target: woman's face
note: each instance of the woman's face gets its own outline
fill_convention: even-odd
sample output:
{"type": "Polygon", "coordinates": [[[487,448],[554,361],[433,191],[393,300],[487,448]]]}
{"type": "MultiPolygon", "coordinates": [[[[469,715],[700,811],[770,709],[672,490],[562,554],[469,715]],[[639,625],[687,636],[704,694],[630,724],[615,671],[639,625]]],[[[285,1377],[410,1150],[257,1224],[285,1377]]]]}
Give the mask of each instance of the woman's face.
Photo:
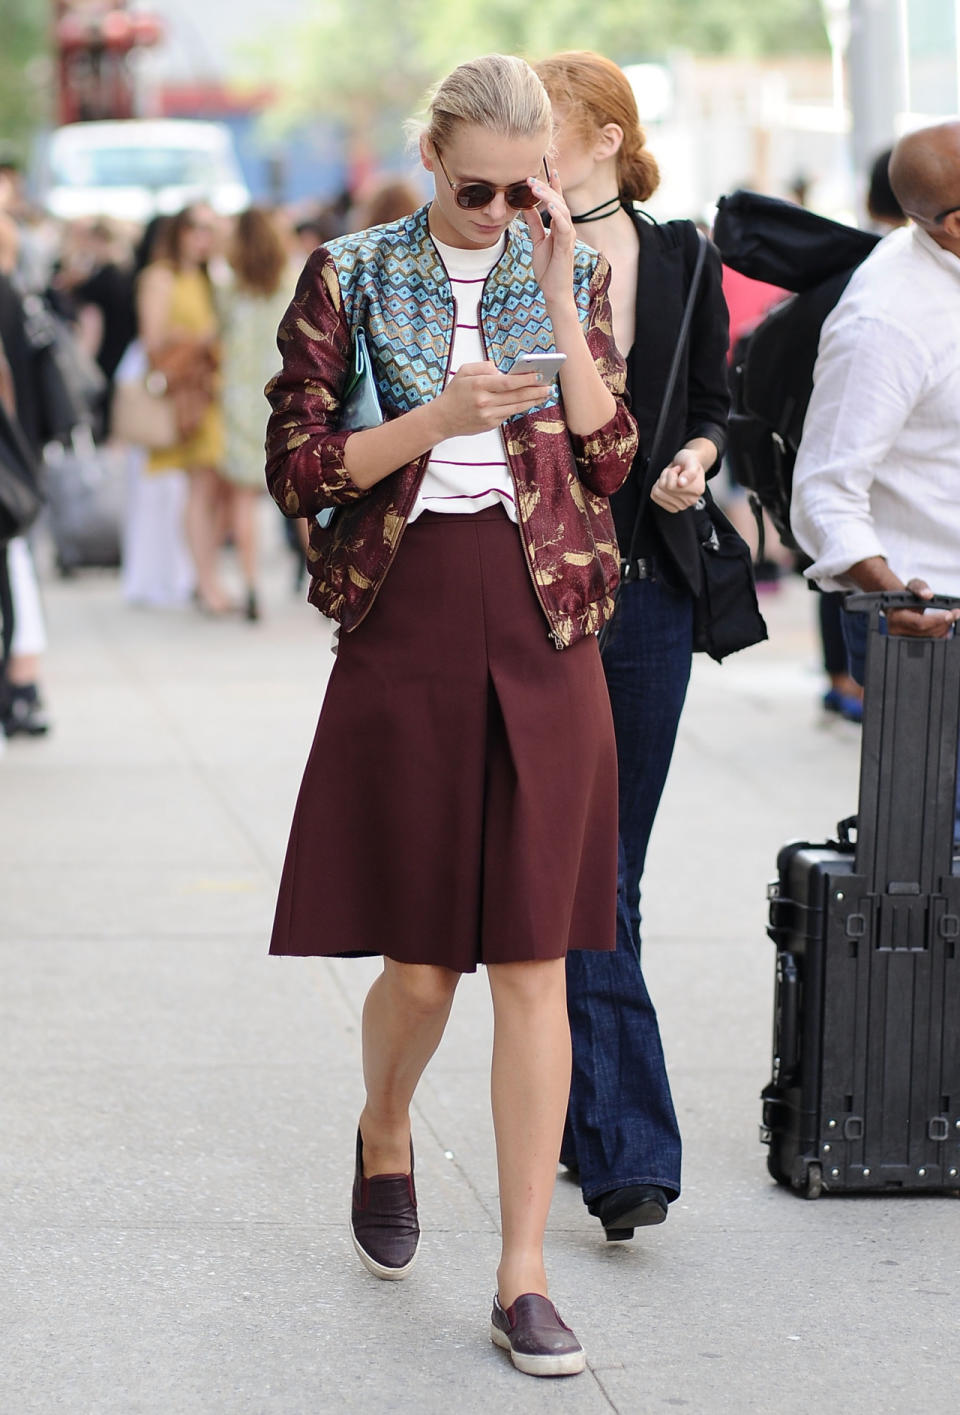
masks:
{"type": "Polygon", "coordinates": [[[204,205],[197,205],[190,209],[181,231],[181,255],[183,260],[190,264],[200,265],[209,260],[214,251],[217,232],[217,224],[214,212],[204,205]]]}
{"type": "Polygon", "coordinates": [[[597,141],[584,136],[582,125],[577,123],[563,107],[554,106],[554,132],[553,139],[555,163],[564,193],[572,193],[594,177],[598,162],[597,141]]]}
{"type": "Polygon", "coordinates": [[[424,167],[434,175],[436,195],[430,210],[430,230],[442,242],[459,248],[480,249],[495,245],[518,211],[507,204],[503,189],[535,176],[545,181],[544,158],[550,144],[550,134],[546,131],[531,138],[513,138],[494,133],[477,125],[458,123],[450,140],[439,151],[425,138],[421,140],[421,155],[424,167]],[[468,182],[486,184],[496,189],[485,206],[465,210],[457,204],[451,182],[458,187],[468,182]]]}

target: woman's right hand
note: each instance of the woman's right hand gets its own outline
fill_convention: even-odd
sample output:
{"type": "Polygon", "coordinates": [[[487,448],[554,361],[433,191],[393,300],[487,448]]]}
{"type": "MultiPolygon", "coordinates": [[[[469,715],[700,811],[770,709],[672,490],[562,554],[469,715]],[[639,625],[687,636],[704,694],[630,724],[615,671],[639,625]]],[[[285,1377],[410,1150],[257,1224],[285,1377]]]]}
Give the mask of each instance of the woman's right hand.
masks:
{"type": "Polygon", "coordinates": [[[421,404],[399,417],[378,426],[351,433],[344,449],[344,468],[357,487],[367,490],[387,476],[427,453],[447,439],[487,431],[496,427],[513,414],[526,411],[544,401],[549,392],[548,386],[539,382],[535,374],[501,374],[492,362],[465,364],[452,376],[443,392],[434,400],[421,404]]]}
{"type": "Polygon", "coordinates": [[[513,414],[528,411],[544,401],[549,391],[548,385],[540,382],[534,373],[501,374],[491,361],[464,364],[450,379],[444,391],[435,401],[433,405],[441,440],[457,436],[469,435],[495,428],[513,414]]]}

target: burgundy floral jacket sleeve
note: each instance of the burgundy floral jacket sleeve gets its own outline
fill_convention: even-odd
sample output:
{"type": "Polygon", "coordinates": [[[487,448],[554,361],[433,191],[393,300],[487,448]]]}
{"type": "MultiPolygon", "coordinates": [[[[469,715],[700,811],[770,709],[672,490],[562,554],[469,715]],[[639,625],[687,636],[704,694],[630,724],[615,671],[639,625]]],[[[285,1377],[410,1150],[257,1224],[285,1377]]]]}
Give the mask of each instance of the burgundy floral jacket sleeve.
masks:
{"type": "Polygon", "coordinates": [[[351,338],[335,267],[321,249],[311,255],[301,275],[293,301],[278,331],[278,343],[284,365],[266,389],[274,412],[268,424],[266,472],[268,488],[285,515],[311,517],[327,507],[350,502],[367,494],[351,480],[344,464],[344,448],[351,432],[336,430],[341,391],[346,380],[351,338]]]}
{"type": "Polygon", "coordinates": [[[630,463],[624,468],[624,458],[629,453],[631,460],[636,450],[637,436],[634,422],[626,407],[626,368],[614,342],[609,292],[611,273],[609,264],[604,257],[599,257],[589,283],[590,303],[584,333],[598,370],[610,390],[618,400],[616,412],[606,425],[584,438],[569,431],[579,478],[596,495],[608,497],[620,488],[629,473],[630,463]]]}

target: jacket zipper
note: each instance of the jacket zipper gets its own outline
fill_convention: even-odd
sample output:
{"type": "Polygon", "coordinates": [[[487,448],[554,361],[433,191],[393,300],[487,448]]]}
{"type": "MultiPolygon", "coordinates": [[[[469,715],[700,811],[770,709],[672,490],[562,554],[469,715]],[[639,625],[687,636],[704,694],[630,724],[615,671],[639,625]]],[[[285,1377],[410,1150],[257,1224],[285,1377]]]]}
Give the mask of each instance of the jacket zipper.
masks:
{"type": "MultiPolygon", "coordinates": [[[[515,493],[520,537],[524,553],[524,560],[527,567],[533,589],[548,624],[548,638],[557,651],[564,650],[564,644],[553,626],[553,621],[544,601],[535,577],[523,522],[520,512],[520,499],[517,478],[508,445],[508,441],[501,423],[500,430],[504,451],[515,493]]],[[[485,279],[478,308],[479,316],[479,333],[484,359],[488,358],[488,351],[483,324],[483,311],[482,304],[492,272],[490,271],[485,279]]]]}
{"type": "MultiPolygon", "coordinates": [[[[409,521],[409,510],[406,515],[388,560],[367,605],[357,620],[346,632],[353,632],[366,618],[373,606],[385,579],[393,563],[409,521]]],[[[453,323],[451,328],[447,359],[442,380],[441,392],[445,389],[453,354],[453,348],[457,324],[457,310],[456,301],[453,297],[451,287],[451,296],[453,307],[453,323]]],[[[410,511],[414,507],[430,457],[432,449],[430,449],[419,458],[420,466],[419,480],[410,507],[410,511]]]]}

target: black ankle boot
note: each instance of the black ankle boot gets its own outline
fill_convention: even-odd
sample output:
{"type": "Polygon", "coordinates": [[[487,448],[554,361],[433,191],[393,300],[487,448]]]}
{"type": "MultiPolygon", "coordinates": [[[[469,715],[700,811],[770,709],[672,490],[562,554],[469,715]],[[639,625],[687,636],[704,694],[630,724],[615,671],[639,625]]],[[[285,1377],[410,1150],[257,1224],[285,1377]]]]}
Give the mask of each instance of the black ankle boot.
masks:
{"type": "Polygon", "coordinates": [[[34,736],[44,735],[49,731],[50,725],[36,684],[16,685],[11,684],[6,686],[0,711],[4,731],[9,738],[19,734],[34,736]]]}
{"type": "Polygon", "coordinates": [[[633,1238],[635,1227],[655,1225],[664,1222],[667,1216],[668,1200],[664,1189],[650,1185],[634,1185],[611,1191],[595,1198],[588,1205],[589,1212],[601,1220],[607,1241],[625,1241],[633,1238]]]}

